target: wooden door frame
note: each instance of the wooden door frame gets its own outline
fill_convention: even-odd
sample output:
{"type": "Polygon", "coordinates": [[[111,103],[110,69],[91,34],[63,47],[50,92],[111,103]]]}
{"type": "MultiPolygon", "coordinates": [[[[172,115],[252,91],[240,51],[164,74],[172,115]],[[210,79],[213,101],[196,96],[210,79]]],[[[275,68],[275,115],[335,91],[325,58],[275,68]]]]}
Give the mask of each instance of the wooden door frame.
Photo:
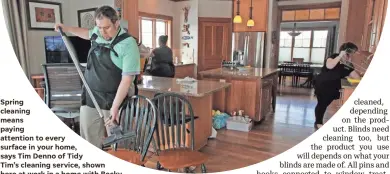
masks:
{"type": "MultiPolygon", "coordinates": [[[[276,48],[274,48],[273,52],[276,57],[274,58],[278,59],[275,61],[277,62],[276,67],[278,66],[279,60],[279,56],[280,42],[279,44],[280,38],[280,31],[282,31],[281,24],[284,22],[301,22],[303,21],[283,21],[283,11],[294,10],[313,9],[332,8],[340,8],[340,14],[342,9],[341,8],[342,2],[332,2],[328,3],[310,4],[302,5],[298,5],[278,6],[277,25],[275,31],[278,32],[275,37],[274,39],[276,40],[277,44],[275,44],[276,48]]],[[[293,57],[293,48],[291,48],[291,60],[293,57]]],[[[303,22],[315,22],[316,21],[312,21],[308,20],[303,22]]],[[[340,19],[336,19],[338,20],[328,20],[331,21],[340,21],[340,19]]],[[[292,47],[295,43],[291,43],[293,44],[292,47]]],[[[323,21],[325,20],[320,20],[323,21]]]]}
{"type": "Polygon", "coordinates": [[[197,74],[201,68],[202,69],[203,69],[203,65],[200,58],[202,47],[200,40],[204,37],[202,32],[202,23],[205,22],[210,22],[223,23],[227,23],[229,24],[228,35],[228,54],[229,60],[231,56],[232,34],[232,19],[230,18],[224,18],[206,17],[199,17],[198,20],[198,59],[197,64],[198,62],[197,74]]]}

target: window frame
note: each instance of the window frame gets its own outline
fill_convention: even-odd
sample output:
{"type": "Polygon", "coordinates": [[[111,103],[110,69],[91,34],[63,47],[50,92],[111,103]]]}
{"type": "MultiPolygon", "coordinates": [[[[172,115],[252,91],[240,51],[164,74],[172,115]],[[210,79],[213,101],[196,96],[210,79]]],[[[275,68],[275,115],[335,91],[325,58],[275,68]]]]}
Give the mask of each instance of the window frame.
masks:
{"type": "Polygon", "coordinates": [[[152,32],[152,48],[150,49],[155,49],[158,45],[157,41],[156,43],[157,38],[156,33],[156,22],[158,21],[162,21],[166,23],[165,26],[165,34],[168,35],[168,39],[167,44],[168,47],[172,47],[173,43],[173,36],[172,27],[173,17],[169,16],[162,15],[156,14],[147,13],[143,12],[139,12],[139,37],[142,42],[142,20],[148,20],[152,21],[152,27],[153,25],[152,32]]]}
{"type": "MultiPolygon", "coordinates": [[[[290,61],[293,61],[294,56],[294,48],[309,48],[309,62],[313,61],[312,60],[312,52],[313,48],[325,48],[326,50],[326,44],[325,47],[315,47],[313,46],[314,36],[314,32],[317,31],[328,31],[327,35],[328,34],[329,36],[329,29],[327,28],[321,27],[317,27],[319,28],[299,28],[299,31],[309,31],[311,32],[310,41],[310,46],[308,47],[295,47],[295,37],[291,37],[291,47],[284,47],[286,46],[281,47],[279,43],[279,48],[290,48],[291,51],[290,56],[290,61]]],[[[291,29],[281,29],[280,33],[281,32],[289,32],[293,30],[291,29]]],[[[325,57],[324,58],[325,60],[325,57]]]]}

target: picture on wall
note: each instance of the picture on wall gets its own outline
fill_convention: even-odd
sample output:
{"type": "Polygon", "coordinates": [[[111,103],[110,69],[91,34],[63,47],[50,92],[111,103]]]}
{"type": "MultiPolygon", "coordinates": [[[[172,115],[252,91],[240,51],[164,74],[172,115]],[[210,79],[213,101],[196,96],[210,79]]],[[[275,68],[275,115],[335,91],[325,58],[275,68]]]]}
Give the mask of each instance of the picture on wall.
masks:
{"type": "Polygon", "coordinates": [[[95,12],[97,9],[98,8],[92,8],[88,9],[78,10],[78,23],[79,27],[83,28],[87,28],[90,29],[94,27],[95,26],[95,22],[94,18],[95,12]]]}
{"type": "Polygon", "coordinates": [[[27,12],[29,25],[29,29],[44,30],[53,30],[56,23],[62,23],[62,14],[61,3],[50,2],[42,1],[35,1],[29,0],[27,4],[27,12]]]}

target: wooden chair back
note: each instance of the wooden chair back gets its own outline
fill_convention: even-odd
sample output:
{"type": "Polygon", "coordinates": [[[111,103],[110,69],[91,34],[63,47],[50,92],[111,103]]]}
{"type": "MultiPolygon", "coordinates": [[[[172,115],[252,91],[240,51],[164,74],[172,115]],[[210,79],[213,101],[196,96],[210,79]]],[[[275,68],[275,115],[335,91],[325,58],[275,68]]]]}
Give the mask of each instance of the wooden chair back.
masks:
{"type": "Polygon", "coordinates": [[[123,140],[121,143],[118,143],[114,150],[119,146],[121,148],[133,151],[141,155],[141,161],[144,160],[150,146],[152,140],[156,125],[157,115],[157,111],[155,106],[151,100],[143,96],[136,95],[127,99],[124,103],[120,112],[119,123],[121,127],[124,134],[131,133],[135,133],[135,138],[123,140]]]}
{"type": "Polygon", "coordinates": [[[173,93],[163,93],[155,96],[152,100],[156,106],[158,114],[157,119],[156,131],[154,136],[157,147],[157,155],[161,151],[173,149],[179,149],[186,148],[194,150],[195,146],[194,129],[194,113],[192,107],[190,103],[184,96],[173,93]]]}

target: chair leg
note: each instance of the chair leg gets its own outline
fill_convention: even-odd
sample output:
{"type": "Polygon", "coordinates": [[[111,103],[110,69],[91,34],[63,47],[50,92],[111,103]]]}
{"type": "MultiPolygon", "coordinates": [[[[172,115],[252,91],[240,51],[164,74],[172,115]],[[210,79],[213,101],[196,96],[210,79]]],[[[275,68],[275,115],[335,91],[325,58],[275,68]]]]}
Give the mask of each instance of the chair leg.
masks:
{"type": "Polygon", "coordinates": [[[202,163],[201,168],[202,173],[206,173],[207,172],[205,164],[203,164],[202,163]]]}
{"type": "Polygon", "coordinates": [[[157,170],[163,170],[164,169],[159,162],[157,162],[156,167],[157,170]]]}
{"type": "Polygon", "coordinates": [[[186,167],[184,170],[185,173],[191,173],[192,171],[188,168],[190,167],[186,167]]]}
{"type": "Polygon", "coordinates": [[[74,118],[71,118],[71,129],[75,132],[76,132],[75,127],[75,122],[74,118]]]}

